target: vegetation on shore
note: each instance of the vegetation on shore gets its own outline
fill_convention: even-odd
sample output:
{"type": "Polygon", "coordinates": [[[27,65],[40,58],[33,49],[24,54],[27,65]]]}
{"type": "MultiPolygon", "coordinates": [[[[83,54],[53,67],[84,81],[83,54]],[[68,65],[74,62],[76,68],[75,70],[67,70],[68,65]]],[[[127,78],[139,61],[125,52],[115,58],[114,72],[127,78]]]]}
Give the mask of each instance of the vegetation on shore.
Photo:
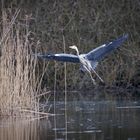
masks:
{"type": "MultiPolygon", "coordinates": [[[[77,45],[79,49],[80,53],[85,53],[108,41],[114,40],[114,39],[123,34],[128,33],[130,38],[123,44],[121,48],[109,56],[99,64],[97,71],[104,80],[105,82],[105,87],[120,86],[126,88],[136,87],[139,88],[140,78],[140,31],[139,22],[140,18],[139,14],[140,10],[140,5],[139,0],[128,0],[130,1],[120,0],[116,1],[112,0],[109,1],[105,0],[90,0],[85,2],[84,0],[78,1],[73,0],[59,1],[48,1],[50,0],[42,1],[15,1],[7,1],[7,3],[1,2],[0,25],[0,101],[0,114],[14,114],[13,110],[11,111],[14,107],[15,111],[23,109],[30,109],[39,112],[39,101],[36,97],[41,93],[54,88],[54,84],[56,81],[56,89],[64,89],[65,80],[67,80],[67,87],[69,90],[86,88],[89,89],[93,88],[91,80],[89,76],[79,72],[79,65],[68,63],[66,66],[67,77],[65,78],[64,64],[59,62],[56,63],[39,60],[31,55],[33,53],[60,53],[64,52],[69,53],[75,53],[69,49],[69,45],[77,45]],[[9,108],[8,110],[4,108],[9,108]]],[[[98,80],[96,85],[100,85],[98,80]]]]}
{"type": "Polygon", "coordinates": [[[41,83],[43,75],[43,73],[39,74],[37,71],[37,59],[32,56],[31,54],[33,45],[32,44],[29,38],[30,34],[30,32],[28,26],[28,21],[29,20],[25,19],[24,24],[24,26],[20,25],[18,18],[20,14],[20,9],[16,9],[14,10],[14,14],[12,13],[12,9],[3,9],[1,17],[2,17],[1,31],[0,52],[0,115],[13,116],[17,115],[20,116],[24,117],[29,115],[36,114],[38,115],[39,110],[40,110],[38,94],[42,93],[41,92],[41,83]],[[25,116],[22,115],[25,114],[25,116]]]}

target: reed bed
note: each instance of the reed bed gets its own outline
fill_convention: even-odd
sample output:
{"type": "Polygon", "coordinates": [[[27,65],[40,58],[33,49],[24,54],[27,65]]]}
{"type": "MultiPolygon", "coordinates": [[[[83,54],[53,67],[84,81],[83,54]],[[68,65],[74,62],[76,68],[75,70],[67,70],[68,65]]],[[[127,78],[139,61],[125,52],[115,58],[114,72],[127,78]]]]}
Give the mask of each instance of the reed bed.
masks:
{"type": "Polygon", "coordinates": [[[32,54],[32,49],[35,50],[38,45],[33,42],[32,41],[30,35],[31,37],[31,32],[29,28],[29,22],[28,18],[24,20],[23,24],[21,26],[20,17],[20,9],[14,9],[15,13],[14,15],[12,9],[8,10],[3,9],[2,12],[1,30],[0,53],[0,115],[13,116],[18,116],[27,117],[27,115],[35,116],[39,116],[39,111],[41,110],[39,104],[40,96],[38,99],[38,94],[41,93],[41,83],[45,68],[42,67],[42,73],[37,73],[38,69],[39,69],[37,64],[38,64],[37,60],[32,54]]]}

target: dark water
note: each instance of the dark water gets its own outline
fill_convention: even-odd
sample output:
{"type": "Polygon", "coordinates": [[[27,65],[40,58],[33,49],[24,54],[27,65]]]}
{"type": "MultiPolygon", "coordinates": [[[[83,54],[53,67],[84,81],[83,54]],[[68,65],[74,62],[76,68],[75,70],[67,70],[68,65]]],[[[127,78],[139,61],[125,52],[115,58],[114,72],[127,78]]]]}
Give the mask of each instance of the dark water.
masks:
{"type": "Polygon", "coordinates": [[[67,97],[67,103],[65,103],[64,98],[59,98],[55,103],[51,101],[45,105],[45,108],[50,110],[51,113],[55,111],[56,115],[52,117],[51,115],[48,119],[34,120],[30,120],[12,119],[2,118],[0,122],[0,140],[66,140],[64,139],[73,140],[140,140],[140,100],[129,96],[127,97],[115,97],[107,95],[101,97],[97,96],[87,96],[79,94],[74,97],[67,97]]]}

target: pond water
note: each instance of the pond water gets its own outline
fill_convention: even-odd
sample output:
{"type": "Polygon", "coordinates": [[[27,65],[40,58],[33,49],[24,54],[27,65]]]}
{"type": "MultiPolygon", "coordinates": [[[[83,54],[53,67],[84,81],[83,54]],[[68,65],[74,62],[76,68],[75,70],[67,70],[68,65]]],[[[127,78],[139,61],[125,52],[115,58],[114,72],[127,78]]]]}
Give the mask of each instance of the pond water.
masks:
{"type": "Polygon", "coordinates": [[[122,97],[116,96],[111,96],[107,94],[90,95],[87,93],[85,94],[73,93],[69,96],[67,96],[67,103],[66,98],[56,97],[55,104],[52,98],[44,107],[51,112],[56,114],[55,116],[51,116],[47,119],[35,120],[29,120],[13,119],[1,118],[0,123],[0,140],[67,140],[65,139],[72,140],[140,140],[140,100],[131,96],[126,96],[122,97]]]}

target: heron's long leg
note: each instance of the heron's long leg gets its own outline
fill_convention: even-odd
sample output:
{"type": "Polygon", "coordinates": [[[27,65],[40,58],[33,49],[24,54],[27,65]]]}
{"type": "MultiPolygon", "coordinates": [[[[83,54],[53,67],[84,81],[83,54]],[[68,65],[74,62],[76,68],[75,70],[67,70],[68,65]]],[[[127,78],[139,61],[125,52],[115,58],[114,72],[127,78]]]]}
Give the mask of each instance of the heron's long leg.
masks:
{"type": "Polygon", "coordinates": [[[102,82],[104,83],[103,79],[98,75],[94,69],[92,69],[92,70],[101,81],[102,82]]]}
{"type": "Polygon", "coordinates": [[[90,70],[84,65],[83,66],[85,69],[89,74],[91,78],[91,80],[92,80],[94,85],[96,85],[95,79],[94,79],[90,70]]]}
{"type": "Polygon", "coordinates": [[[94,85],[96,85],[95,79],[93,77],[90,71],[89,73],[94,85]]]}
{"type": "Polygon", "coordinates": [[[93,81],[93,84],[96,85],[95,79],[93,77],[91,72],[87,69],[86,69],[90,76],[92,81],[93,81]]]}

